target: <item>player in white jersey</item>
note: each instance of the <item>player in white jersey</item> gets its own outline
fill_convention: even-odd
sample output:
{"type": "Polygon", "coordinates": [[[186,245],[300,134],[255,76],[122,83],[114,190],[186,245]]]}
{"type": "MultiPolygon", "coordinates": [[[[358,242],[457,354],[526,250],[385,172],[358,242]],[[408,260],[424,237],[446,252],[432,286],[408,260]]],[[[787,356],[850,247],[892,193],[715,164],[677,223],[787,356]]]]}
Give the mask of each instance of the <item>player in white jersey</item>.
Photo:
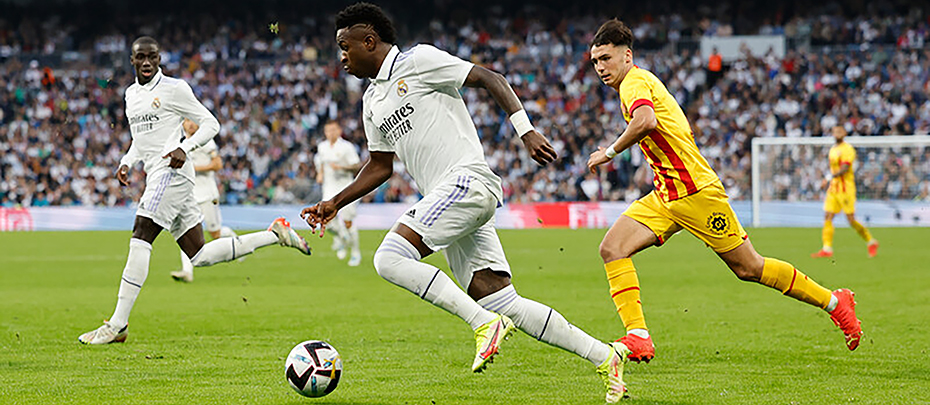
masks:
{"type": "Polygon", "coordinates": [[[398,156],[425,196],[400,217],[374,254],[374,267],[384,279],[465,320],[475,332],[477,352],[471,369],[482,371],[515,325],[533,337],[576,354],[592,362],[607,384],[607,399],[613,403],[623,397],[622,369],[628,350],[620,343],[604,344],[573,325],[552,308],[519,296],[510,282],[511,270],[493,224],[495,211],[502,201],[501,179],[492,172],[486,162],[475,127],[459,91],[464,86],[485,88],[509,115],[531,157],[544,166],[557,157],[548,141],[532,127],[518,97],[502,75],[455,57],[429,45],[419,45],[403,53],[394,44],[396,40],[393,25],[378,6],[360,2],[341,11],[336,18],[336,41],[341,50],[341,61],[348,74],[372,80],[364,94],[362,115],[370,156],[355,180],[336,196],[304,209],[301,214],[312,228],[320,227],[321,233],[341,208],[365,195],[389,179],[393,171],[393,159],[398,156]],[[468,292],[461,291],[443,271],[419,260],[441,249],[455,277],[468,292]]]}
{"type": "MultiPolygon", "coordinates": [[[[215,141],[211,139],[205,145],[192,149],[189,154],[189,158],[193,165],[195,173],[194,186],[194,198],[204,218],[203,223],[205,231],[211,235],[212,239],[218,239],[222,237],[236,237],[235,232],[230,228],[222,225],[222,218],[219,207],[219,190],[216,183],[215,172],[222,169],[222,160],[219,155],[215,141]]],[[[193,265],[187,255],[182,250],[180,254],[182,269],[170,273],[171,277],[177,281],[193,282],[193,265]]],[[[189,119],[185,118],[182,124],[183,130],[187,137],[191,137],[199,129],[198,125],[189,119]]]]}
{"type": "MultiPolygon", "coordinates": [[[[324,126],[324,134],[326,139],[318,144],[317,153],[314,157],[317,176],[317,182],[322,184],[322,200],[330,199],[352,182],[355,174],[360,165],[360,159],[355,146],[350,142],[342,138],[342,129],[337,121],[333,120],[327,122],[324,126]]],[[[353,223],[356,216],[357,201],[349,204],[338,212],[337,217],[329,225],[329,229],[334,232],[333,250],[337,252],[337,257],[341,260],[346,257],[346,245],[350,247],[351,254],[348,262],[349,266],[358,266],[361,262],[361,257],[357,227],[353,223]]]]}
{"type": "Polygon", "coordinates": [[[308,255],[311,249],[283,218],[276,219],[268,230],[232,238],[217,239],[205,245],[201,222],[203,218],[193,194],[194,166],[187,157],[191,150],[210,141],[219,131],[219,122],[196,98],[190,86],[184,81],[163,75],[160,69],[160,46],[151,37],[141,37],[132,43],[131,61],[136,73],[136,81],[125,91],[126,115],[129,121],[132,143],[128,152],[121,160],[116,177],[123,186],[128,185],[128,172],[138,161],[143,161],[146,174],[146,187],[138,207],[126,265],[123,271],[116,308],[112,317],[100,327],[78,337],[79,341],[86,344],[102,344],[126,341],[129,314],[147,276],[153,241],[166,228],[175,238],[178,244],[195,266],[207,266],[249,254],[257,248],[277,243],[295,248],[308,255]],[[189,118],[198,124],[200,129],[182,142],[182,118],[189,118]]]}

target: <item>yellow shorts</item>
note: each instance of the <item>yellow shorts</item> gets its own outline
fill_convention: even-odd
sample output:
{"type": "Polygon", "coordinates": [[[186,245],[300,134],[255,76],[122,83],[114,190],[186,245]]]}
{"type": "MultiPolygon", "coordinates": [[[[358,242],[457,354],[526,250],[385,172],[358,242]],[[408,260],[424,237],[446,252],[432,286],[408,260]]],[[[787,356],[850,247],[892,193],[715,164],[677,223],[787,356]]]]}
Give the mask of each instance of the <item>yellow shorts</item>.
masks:
{"type": "Polygon", "coordinates": [[[855,213],[855,208],[856,196],[854,192],[841,192],[837,193],[828,191],[826,197],[824,204],[824,211],[831,213],[838,213],[841,211],[847,214],[851,214],[855,213]]]}
{"type": "Polygon", "coordinates": [[[695,194],[670,202],[665,201],[654,191],[634,202],[623,214],[645,225],[655,233],[661,245],[673,235],[682,229],[686,229],[718,253],[724,253],[739,247],[748,237],[728,202],[728,198],[722,185],[719,181],[702,188],[695,194]]]}

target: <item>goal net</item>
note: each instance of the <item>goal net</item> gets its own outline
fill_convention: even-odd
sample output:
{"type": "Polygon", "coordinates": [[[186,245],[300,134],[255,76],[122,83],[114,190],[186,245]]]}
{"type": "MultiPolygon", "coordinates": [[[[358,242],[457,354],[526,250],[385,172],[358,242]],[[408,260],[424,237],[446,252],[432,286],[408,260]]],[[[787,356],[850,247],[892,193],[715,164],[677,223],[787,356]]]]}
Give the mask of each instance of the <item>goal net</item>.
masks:
{"type": "MultiPolygon", "coordinates": [[[[856,149],[857,158],[852,167],[855,173],[857,192],[856,215],[859,221],[876,226],[930,226],[930,136],[849,136],[845,140],[856,149]]],[[[752,226],[821,226],[823,219],[823,203],[825,192],[823,181],[830,172],[828,154],[835,142],[832,137],[816,138],[756,138],[752,140],[752,226]]],[[[839,213],[835,222],[845,225],[845,215],[839,213]]]]}

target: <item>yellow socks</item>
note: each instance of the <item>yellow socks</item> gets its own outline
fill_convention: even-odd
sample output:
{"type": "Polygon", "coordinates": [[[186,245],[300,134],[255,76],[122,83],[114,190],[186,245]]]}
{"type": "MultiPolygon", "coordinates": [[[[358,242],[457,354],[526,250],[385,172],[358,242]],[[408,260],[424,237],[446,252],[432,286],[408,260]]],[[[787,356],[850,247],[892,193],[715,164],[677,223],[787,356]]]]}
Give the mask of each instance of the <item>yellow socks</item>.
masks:
{"type": "Polygon", "coordinates": [[[825,251],[832,251],[832,246],[834,234],[835,229],[833,225],[832,219],[828,220],[825,220],[823,227],[822,235],[823,249],[825,251]]]}
{"type": "Polygon", "coordinates": [[[867,228],[857,221],[850,222],[850,226],[855,229],[862,239],[869,243],[873,239],[870,233],[867,228]]]}
{"type": "Polygon", "coordinates": [[[832,295],[830,291],[810,279],[806,275],[799,271],[790,264],[777,259],[765,258],[762,276],[759,283],[781,291],[785,295],[792,297],[796,299],[816,306],[822,309],[826,308],[830,302],[832,295]]]}
{"type": "Polygon", "coordinates": [[[614,302],[618,312],[627,330],[638,329],[647,329],[646,326],[642,306],[640,299],[640,291],[638,278],[631,258],[623,258],[605,264],[605,268],[607,275],[611,296],[614,302]]]}

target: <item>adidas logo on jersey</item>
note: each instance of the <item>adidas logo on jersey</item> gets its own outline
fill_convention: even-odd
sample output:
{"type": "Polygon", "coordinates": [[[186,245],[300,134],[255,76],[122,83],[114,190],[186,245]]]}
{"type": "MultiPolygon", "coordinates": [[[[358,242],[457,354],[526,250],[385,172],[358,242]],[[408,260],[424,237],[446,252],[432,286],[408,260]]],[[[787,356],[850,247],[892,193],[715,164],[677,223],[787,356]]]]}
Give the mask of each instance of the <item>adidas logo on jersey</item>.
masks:
{"type": "Polygon", "coordinates": [[[411,209],[410,211],[406,212],[405,216],[406,215],[410,217],[413,218],[415,217],[415,209],[411,209]]]}

